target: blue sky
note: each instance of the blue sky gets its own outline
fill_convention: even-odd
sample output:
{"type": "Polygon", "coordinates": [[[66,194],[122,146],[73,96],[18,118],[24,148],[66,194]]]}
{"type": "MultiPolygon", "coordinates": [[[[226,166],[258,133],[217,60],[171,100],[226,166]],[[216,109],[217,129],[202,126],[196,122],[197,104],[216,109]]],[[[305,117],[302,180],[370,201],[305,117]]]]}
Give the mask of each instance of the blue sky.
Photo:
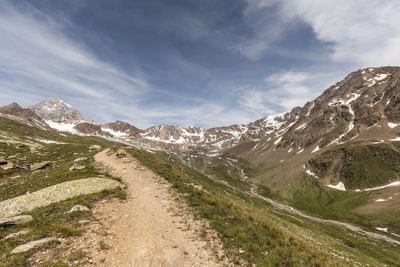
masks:
{"type": "Polygon", "coordinates": [[[144,0],[25,0],[1,1],[0,8],[0,106],[15,102],[27,106],[53,96],[62,98],[99,123],[123,120],[142,128],[163,123],[184,126],[192,125],[210,127],[247,122],[303,105],[317,96],[331,84],[343,78],[350,72],[366,66],[400,65],[400,3],[396,0],[315,1],[307,0],[144,0]]]}

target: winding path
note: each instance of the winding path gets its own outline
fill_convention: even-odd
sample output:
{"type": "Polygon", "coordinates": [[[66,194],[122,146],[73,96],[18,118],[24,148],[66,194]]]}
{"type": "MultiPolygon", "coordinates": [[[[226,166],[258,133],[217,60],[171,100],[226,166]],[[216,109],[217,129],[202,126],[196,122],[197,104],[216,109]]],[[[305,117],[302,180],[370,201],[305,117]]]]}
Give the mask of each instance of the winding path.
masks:
{"type": "Polygon", "coordinates": [[[101,222],[111,229],[112,234],[107,239],[107,243],[112,249],[100,252],[103,255],[93,255],[93,259],[103,258],[105,262],[96,262],[96,266],[228,266],[229,263],[220,261],[214,256],[222,251],[220,240],[207,240],[199,237],[202,230],[211,231],[204,222],[194,219],[184,204],[176,200],[169,184],[162,178],[152,172],[127,153],[121,150],[116,153],[105,150],[95,155],[95,160],[102,168],[115,177],[120,177],[127,186],[127,200],[117,203],[108,203],[102,204],[98,215],[101,222]],[[108,218],[109,214],[116,218],[111,221],[108,218]]]}

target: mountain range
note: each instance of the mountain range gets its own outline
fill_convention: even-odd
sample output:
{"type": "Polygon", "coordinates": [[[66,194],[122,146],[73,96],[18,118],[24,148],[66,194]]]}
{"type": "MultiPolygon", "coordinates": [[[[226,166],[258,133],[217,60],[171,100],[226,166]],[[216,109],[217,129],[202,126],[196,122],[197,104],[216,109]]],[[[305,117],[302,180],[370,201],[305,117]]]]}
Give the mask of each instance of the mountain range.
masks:
{"type": "Polygon", "coordinates": [[[362,145],[364,153],[398,153],[398,146],[400,127],[400,67],[382,67],[361,69],[350,74],[324,91],[320,96],[301,107],[295,107],[289,112],[263,118],[247,124],[238,124],[208,129],[197,127],[182,128],[178,126],[160,125],[141,130],[126,122],[118,121],[101,125],[79,113],[75,108],[58,98],[51,98],[23,109],[16,103],[0,108],[0,112],[17,117],[32,125],[47,129],[70,132],[74,134],[98,136],[152,150],[185,151],[206,150],[209,156],[218,155],[224,152],[232,154],[250,162],[254,166],[268,165],[274,167],[274,171],[262,172],[256,180],[263,181],[266,185],[280,189],[286,186],[286,181],[304,172],[321,179],[325,184],[342,190],[347,188],[358,189],[370,186],[377,186],[397,179],[400,166],[396,163],[381,163],[391,170],[386,179],[378,178],[365,182],[355,183],[354,178],[360,173],[343,175],[343,169],[348,159],[349,151],[332,152],[334,149],[349,143],[362,145]],[[336,161],[332,163],[321,160],[319,155],[333,157],[336,161]],[[378,149],[382,144],[386,148],[378,149]],[[285,171],[288,167],[292,171],[285,171]]]}
{"type": "MultiPolygon", "coordinates": [[[[14,232],[12,227],[2,228],[1,241],[0,266],[24,266],[11,254],[16,245],[50,235],[71,238],[72,229],[84,218],[90,219],[89,213],[70,214],[72,203],[88,205],[92,201],[98,205],[106,203],[128,206],[135,223],[142,219],[137,212],[138,203],[150,204],[142,211],[152,211],[156,205],[165,208],[165,201],[174,198],[160,193],[160,188],[180,192],[186,203],[218,233],[229,253],[247,261],[258,266],[343,266],[397,266],[399,261],[400,221],[400,66],[358,69],[328,88],[317,98],[288,112],[262,118],[249,123],[209,128],[157,125],[142,130],[127,122],[119,121],[101,124],[83,115],[75,108],[59,98],[50,98],[26,108],[14,103],[0,108],[0,197],[3,201],[3,207],[14,209],[14,204],[7,205],[14,198],[23,195],[29,197],[45,187],[56,189],[65,182],[80,181],[96,176],[102,179],[110,176],[107,168],[101,170],[96,159],[101,155],[109,168],[114,168],[120,173],[113,180],[122,181],[120,177],[125,175],[128,190],[135,189],[135,193],[124,194],[123,188],[110,192],[122,200],[114,201],[108,197],[98,202],[107,192],[65,201],[33,213],[32,234],[5,241],[14,232]],[[142,184],[158,176],[163,177],[150,186],[142,184]],[[136,201],[140,196],[147,200],[136,201]]],[[[120,213],[121,228],[125,228],[126,209],[114,208],[107,213],[95,212],[110,217],[120,213]]],[[[171,224],[174,229],[177,211],[185,213],[180,205],[172,214],[171,224]]],[[[101,249],[91,237],[88,241],[97,254],[101,249]]],[[[166,224],[163,218],[150,232],[156,232],[166,224]]],[[[67,245],[63,238],[60,245],[74,247],[74,243],[67,245]]],[[[109,240],[110,236],[101,233],[102,238],[109,240]]],[[[153,220],[153,215],[142,226],[153,220]]],[[[82,238],[77,236],[77,242],[82,243],[82,238]]],[[[31,201],[22,201],[29,206],[31,201]]],[[[51,245],[46,252],[53,250],[51,245]]]]}

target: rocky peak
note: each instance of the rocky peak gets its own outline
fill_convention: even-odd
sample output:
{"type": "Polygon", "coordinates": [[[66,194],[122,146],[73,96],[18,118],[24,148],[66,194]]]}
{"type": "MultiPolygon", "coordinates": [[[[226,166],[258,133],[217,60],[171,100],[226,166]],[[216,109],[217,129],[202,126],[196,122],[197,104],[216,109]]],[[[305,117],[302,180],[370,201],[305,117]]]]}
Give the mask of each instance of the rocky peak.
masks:
{"type": "Polygon", "coordinates": [[[60,98],[54,97],[55,98],[50,98],[29,107],[33,112],[46,121],[50,121],[56,123],[71,123],[86,122],[93,123],[93,121],[87,118],[82,115],[74,108],[70,105],[65,102],[60,98]]]}
{"type": "MultiPolygon", "coordinates": [[[[313,101],[307,103],[301,108],[295,108],[290,113],[290,118],[282,125],[280,129],[274,132],[259,147],[273,151],[284,148],[292,153],[302,153],[305,149],[310,148],[312,153],[324,147],[328,147],[358,138],[370,138],[376,134],[377,139],[381,134],[390,134],[400,123],[400,67],[382,67],[361,69],[352,73],[342,80],[331,86],[313,101]],[[372,129],[375,133],[365,133],[372,129]]],[[[253,153],[261,153],[255,149],[253,153]]]]}

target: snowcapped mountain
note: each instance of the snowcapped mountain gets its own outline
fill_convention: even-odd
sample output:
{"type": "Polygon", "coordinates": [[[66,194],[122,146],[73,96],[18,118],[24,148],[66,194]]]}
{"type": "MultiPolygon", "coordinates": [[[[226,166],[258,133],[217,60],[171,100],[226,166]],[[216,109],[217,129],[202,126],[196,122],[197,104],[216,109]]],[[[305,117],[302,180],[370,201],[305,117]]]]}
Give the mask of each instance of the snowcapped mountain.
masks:
{"type": "Polygon", "coordinates": [[[397,126],[400,125],[400,67],[383,67],[381,68],[370,68],[359,70],[350,74],[343,80],[331,86],[320,96],[313,101],[306,103],[303,108],[296,108],[291,111],[289,118],[278,131],[274,132],[251,153],[259,153],[281,149],[290,150],[291,154],[301,153],[305,150],[309,150],[313,153],[323,148],[330,147],[352,140],[360,140],[375,137],[381,139],[388,139],[395,138],[394,130],[398,130],[397,126]]]}
{"type": "Polygon", "coordinates": [[[344,79],[330,87],[320,96],[313,101],[305,104],[303,108],[297,107],[289,112],[263,118],[248,124],[238,124],[208,129],[193,127],[184,128],[177,126],[163,125],[155,126],[142,130],[126,122],[121,121],[100,125],[85,117],[70,105],[58,98],[51,98],[29,107],[37,116],[36,120],[40,119],[52,128],[77,134],[100,136],[130,143],[139,146],[157,149],[184,150],[195,148],[204,148],[211,151],[218,151],[227,149],[240,145],[237,149],[241,153],[256,155],[262,155],[267,154],[275,159],[279,158],[270,154],[276,151],[287,150],[287,155],[295,155],[306,151],[313,153],[325,148],[351,140],[359,140],[372,136],[389,139],[398,138],[393,134],[400,122],[400,105],[399,97],[400,67],[380,67],[363,69],[352,73],[344,79]]]}
{"type": "Polygon", "coordinates": [[[275,116],[270,116],[247,124],[237,124],[229,126],[204,129],[197,127],[190,127],[184,128],[177,126],[163,125],[155,126],[142,130],[126,122],[118,121],[101,125],[96,123],[80,114],[75,108],[58,98],[50,98],[38,104],[33,105],[28,108],[52,128],[57,130],[69,132],[75,134],[101,136],[107,138],[111,138],[138,146],[157,149],[186,150],[192,148],[203,148],[214,151],[217,151],[231,147],[245,141],[252,141],[261,139],[280,127],[289,117],[289,113],[280,114],[275,116]]]}
{"type": "Polygon", "coordinates": [[[400,139],[400,67],[382,67],[361,69],[350,74],[344,79],[336,83],[330,87],[314,100],[305,104],[302,108],[295,108],[289,113],[288,118],[279,128],[258,141],[249,141],[243,142],[231,148],[228,152],[245,159],[255,165],[271,166],[270,170],[261,174],[260,180],[269,181],[265,185],[281,189],[287,187],[288,181],[293,181],[294,177],[310,176],[331,188],[343,190],[352,189],[360,189],[377,186],[397,180],[400,167],[398,163],[398,147],[400,139]]]}
{"type": "Polygon", "coordinates": [[[51,127],[58,130],[71,132],[76,133],[78,132],[73,128],[77,125],[84,122],[89,123],[93,123],[93,120],[87,118],[82,115],[74,108],[70,105],[66,103],[60,98],[54,97],[45,100],[37,104],[27,107],[30,109],[37,115],[41,118],[51,127]]]}

